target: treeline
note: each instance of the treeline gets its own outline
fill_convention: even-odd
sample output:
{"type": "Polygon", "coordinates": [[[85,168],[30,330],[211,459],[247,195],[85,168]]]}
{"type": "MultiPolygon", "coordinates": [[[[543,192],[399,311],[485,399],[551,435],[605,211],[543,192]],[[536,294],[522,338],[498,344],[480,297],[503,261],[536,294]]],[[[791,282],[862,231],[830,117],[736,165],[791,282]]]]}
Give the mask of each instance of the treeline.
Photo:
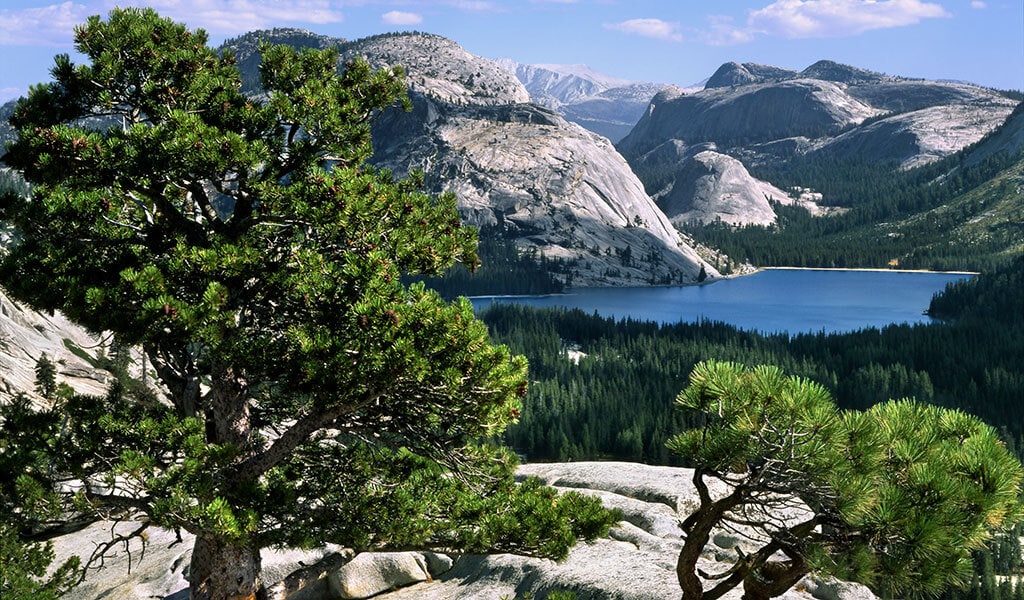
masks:
{"type": "Polygon", "coordinates": [[[1008,169],[1019,168],[1024,155],[1000,153],[971,165],[962,164],[962,154],[931,165],[905,172],[865,160],[842,160],[826,157],[796,158],[777,168],[755,173],[781,187],[806,186],[822,192],[830,204],[849,208],[844,214],[825,218],[813,217],[800,207],[774,205],[778,218],[777,225],[736,227],[718,223],[688,226],[685,231],[699,242],[722,251],[734,260],[763,266],[844,267],[883,267],[895,259],[901,268],[920,268],[940,270],[985,270],[1002,263],[1001,253],[1024,242],[1024,227],[991,228],[983,235],[966,241],[952,234],[959,227],[989,210],[1015,191],[1010,183],[997,187],[990,193],[973,194],[971,201],[961,199],[966,193],[990,182],[1008,169]]]}
{"type": "MultiPolygon", "coordinates": [[[[931,302],[929,312],[948,321],[925,325],[900,325],[845,334],[761,335],[714,322],[670,325],[604,318],[577,310],[534,309],[512,304],[496,305],[482,314],[494,337],[530,359],[531,385],[518,423],[507,430],[503,441],[530,460],[620,459],[661,464],[679,464],[663,445],[670,434],[698,425],[694,416],[675,411],[673,402],[696,362],[711,358],[753,364],[773,364],[826,385],[841,407],[861,409],[891,398],[910,397],[976,414],[998,428],[1011,451],[1024,459],[1024,303],[1024,255],[993,272],[953,284],[931,302]]],[[[1020,541],[1024,528],[1017,526],[974,554],[974,572],[965,589],[949,588],[940,600],[1024,600],[1024,580],[1017,580],[1022,570],[1020,541]]]]}
{"type": "Polygon", "coordinates": [[[563,285],[554,274],[559,273],[569,278],[572,264],[561,260],[550,260],[538,252],[520,252],[513,240],[505,236],[501,230],[494,226],[480,228],[477,252],[481,263],[474,272],[464,265],[456,265],[437,277],[408,277],[406,282],[423,281],[447,299],[459,296],[498,295],[537,295],[563,292],[563,285]]]}
{"type": "MultiPolygon", "coordinates": [[[[718,223],[690,225],[685,231],[697,241],[722,251],[735,262],[747,262],[761,266],[848,267],[883,267],[896,260],[900,267],[945,270],[986,270],[1005,262],[1006,251],[1024,244],[1024,229],[1018,215],[1009,215],[997,226],[988,227],[983,233],[966,237],[955,234],[969,221],[986,219],[994,207],[1017,195],[1017,180],[1024,169],[1024,152],[996,152],[980,159],[977,150],[1015,125],[1024,111],[1022,102],[1004,124],[973,145],[934,163],[904,171],[894,163],[880,162],[869,156],[841,157],[824,153],[792,156],[749,166],[751,174],[784,189],[808,188],[823,194],[825,204],[848,209],[842,215],[816,219],[800,208],[777,206],[778,224],[770,226],[734,227],[718,223]]],[[[651,180],[648,189],[667,183],[670,175],[665,164],[645,174],[651,180]]]]}
{"type": "Polygon", "coordinates": [[[482,314],[494,337],[530,359],[532,384],[518,424],[509,429],[504,441],[531,460],[624,459],[671,465],[664,443],[669,434],[694,424],[673,409],[673,401],[696,362],[711,358],[753,364],[772,364],[828,386],[840,407],[863,408],[887,399],[907,397],[972,412],[1000,428],[1007,442],[1017,452],[1024,447],[1024,329],[1024,257],[994,273],[954,286],[947,297],[934,301],[932,312],[956,320],[928,325],[898,325],[843,334],[762,335],[711,322],[669,325],[605,318],[575,310],[539,310],[511,304],[493,306],[482,314]]]}

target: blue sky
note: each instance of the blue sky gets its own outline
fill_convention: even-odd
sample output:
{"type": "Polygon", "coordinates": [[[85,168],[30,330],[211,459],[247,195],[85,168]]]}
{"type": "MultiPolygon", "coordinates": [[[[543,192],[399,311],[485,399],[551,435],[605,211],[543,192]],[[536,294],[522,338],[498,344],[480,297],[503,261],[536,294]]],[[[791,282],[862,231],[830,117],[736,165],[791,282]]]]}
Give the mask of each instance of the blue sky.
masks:
{"type": "MultiPolygon", "coordinates": [[[[798,70],[824,58],[894,75],[935,79],[956,79],[1004,89],[1024,90],[1024,0],[368,0],[141,0],[134,5],[153,7],[164,15],[209,32],[212,43],[255,29],[283,26],[304,28],[318,33],[349,39],[390,31],[417,30],[448,36],[472,53],[488,58],[508,57],[523,63],[585,64],[602,73],[629,80],[691,85],[709,77],[724,61],[755,62],[798,70]]],[[[46,80],[54,54],[73,51],[70,42],[72,27],[92,14],[106,14],[113,6],[127,4],[110,0],[5,0],[0,11],[0,102],[25,93],[30,84],[46,80]]]]}

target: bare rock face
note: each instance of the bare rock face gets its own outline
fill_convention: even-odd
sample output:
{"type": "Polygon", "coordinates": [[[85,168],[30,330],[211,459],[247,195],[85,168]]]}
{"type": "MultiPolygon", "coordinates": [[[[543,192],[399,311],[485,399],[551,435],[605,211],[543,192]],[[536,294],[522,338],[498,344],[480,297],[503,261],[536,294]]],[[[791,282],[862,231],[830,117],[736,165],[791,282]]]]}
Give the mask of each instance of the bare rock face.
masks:
{"type": "Polygon", "coordinates": [[[705,142],[713,142],[724,148],[749,145],[798,136],[818,138],[838,134],[845,128],[882,112],[845,93],[841,85],[832,82],[808,79],[796,79],[770,84],[758,83],[730,88],[709,88],[696,93],[670,98],[657,98],[631,133],[616,146],[631,161],[670,139],[677,139],[689,145],[705,142]]]}
{"type": "MultiPolygon", "coordinates": [[[[697,492],[692,486],[692,470],[614,462],[582,462],[553,464],[528,464],[520,467],[519,475],[539,477],[546,484],[600,497],[606,506],[621,508],[625,519],[611,531],[610,538],[576,546],[562,563],[507,555],[467,556],[457,559],[453,568],[434,581],[418,584],[379,596],[383,600],[470,600],[506,597],[542,597],[551,591],[570,591],[580,600],[676,600],[681,594],[674,569],[682,542],[678,524],[697,504],[697,492]]],[[[782,596],[786,600],[874,600],[875,596],[863,585],[807,577],[782,596]]],[[[705,550],[700,566],[706,573],[724,572],[730,566],[725,561],[735,558],[735,546],[746,542],[741,533],[720,531],[705,550]]],[[[743,590],[733,590],[723,598],[738,600],[743,590]]],[[[727,493],[723,486],[711,486],[712,495],[727,493]]]]}
{"type": "MultiPolygon", "coordinates": [[[[650,191],[664,198],[664,178],[651,177],[652,163],[664,160],[663,148],[670,143],[687,148],[712,142],[721,153],[740,158],[748,164],[780,162],[795,156],[819,154],[840,161],[848,159],[864,160],[906,169],[930,163],[976,143],[1002,124],[1018,103],[998,91],[963,83],[903,79],[829,61],[819,61],[799,73],[764,65],[728,63],[719,68],[704,90],[686,94],[660,94],[654,97],[647,113],[617,146],[645,182],[658,188],[650,191]]],[[[720,215],[725,222],[761,223],[767,215],[752,203],[748,214],[728,218],[728,210],[720,215]]],[[[692,198],[674,198],[675,205],[698,206],[704,201],[696,187],[692,198]]],[[[682,176],[697,166],[688,163],[691,155],[681,156],[674,168],[682,176]]],[[[658,170],[673,169],[672,165],[658,164],[658,170]]]]}
{"type": "MultiPolygon", "coordinates": [[[[408,113],[395,109],[384,111],[374,123],[372,163],[401,174],[420,168],[432,192],[453,191],[465,219],[473,225],[499,225],[523,251],[536,251],[549,260],[561,261],[559,277],[572,286],[639,285],[695,282],[702,267],[710,279],[720,275],[685,244],[610,142],[563,118],[553,110],[530,104],[530,94],[514,74],[491,61],[472,55],[450,40],[427,33],[385,34],[354,41],[334,40],[342,62],[361,56],[374,68],[403,66],[414,110],[408,113]]],[[[253,32],[231,46],[237,56],[247,55],[265,32],[253,32]]],[[[316,36],[304,43],[289,29],[288,44],[317,47],[330,43],[316,36]]]]}
{"type": "MultiPolygon", "coordinates": [[[[690,469],[615,462],[524,464],[519,471],[520,477],[536,476],[549,485],[599,497],[606,506],[620,508],[625,518],[603,539],[576,545],[564,562],[510,555],[448,557],[430,553],[367,553],[354,556],[344,549],[326,548],[305,552],[263,552],[264,579],[269,585],[269,597],[278,600],[313,600],[374,597],[383,600],[476,600],[500,598],[543,597],[551,591],[571,591],[581,600],[676,600],[680,595],[674,567],[682,544],[679,522],[699,504],[690,469]]],[[[172,532],[151,528],[145,553],[137,539],[129,545],[117,545],[118,556],[108,561],[105,568],[91,572],[85,583],[71,594],[70,598],[166,598],[181,600],[187,598],[187,574],[192,538],[186,533],[180,542],[172,532]]],[[[785,600],[877,600],[865,586],[808,576],[781,597],[785,600]]],[[[736,559],[737,546],[749,552],[757,543],[742,528],[717,531],[703,552],[700,568],[707,573],[723,573],[736,559]]],[[[56,545],[59,560],[72,554],[89,553],[97,544],[129,531],[136,524],[103,524],[60,538],[56,545]]],[[[709,482],[712,496],[728,494],[724,485],[709,482]]],[[[743,590],[733,590],[724,598],[738,600],[743,590]]],[[[780,519],[804,518],[794,513],[780,519]]]]}
{"type": "Polygon", "coordinates": [[[91,334],[68,320],[60,313],[48,314],[40,313],[16,303],[0,290],[0,402],[20,392],[31,394],[35,386],[35,364],[43,354],[57,366],[57,382],[67,384],[80,393],[100,395],[106,392],[109,381],[107,374],[92,367],[79,353],[93,355],[102,345],[98,336],[91,334]]]}
{"type": "Polygon", "coordinates": [[[932,106],[888,117],[854,129],[825,142],[815,151],[838,156],[861,156],[896,162],[903,170],[931,163],[979,141],[1008,118],[1013,106],[994,99],[979,98],[977,103],[932,106]]]}
{"type": "Polygon", "coordinates": [[[498,225],[515,238],[518,246],[570,265],[566,283],[576,286],[668,284],[695,282],[702,265],[711,278],[719,275],[686,245],[610,142],[545,108],[527,103],[528,92],[512,75],[488,61],[466,54],[453,42],[432,36],[412,34],[386,37],[387,52],[377,47],[378,38],[352,46],[374,65],[401,64],[409,68],[413,112],[387,111],[374,126],[375,163],[399,173],[422,168],[435,191],[454,191],[466,220],[475,225],[498,225]],[[480,102],[479,96],[452,92],[452,80],[465,82],[472,71],[474,87],[465,90],[507,90],[506,96],[488,95],[480,102]],[[452,58],[440,74],[430,60],[418,56],[425,51],[452,58]],[[415,70],[422,64],[426,72],[415,70]]]}
{"type": "Polygon", "coordinates": [[[722,222],[731,225],[768,225],[776,222],[777,217],[772,202],[786,205],[799,204],[814,214],[820,214],[824,211],[810,198],[796,194],[795,196],[768,183],[754,178],[739,160],[716,151],[713,145],[702,145],[684,154],[679,161],[680,167],[670,188],[657,197],[658,204],[674,224],[722,222]]]}
{"type": "Polygon", "coordinates": [[[410,91],[439,101],[457,105],[501,105],[530,102],[529,93],[515,77],[495,63],[471,54],[449,39],[431,34],[386,34],[349,42],[343,46],[342,57],[346,59],[361,56],[374,68],[399,65],[405,68],[410,91]]]}
{"type": "Polygon", "coordinates": [[[755,63],[743,63],[729,62],[722,65],[708,80],[705,84],[706,89],[738,86],[759,83],[765,83],[787,79],[792,79],[798,76],[796,72],[772,66],[755,63]]]}

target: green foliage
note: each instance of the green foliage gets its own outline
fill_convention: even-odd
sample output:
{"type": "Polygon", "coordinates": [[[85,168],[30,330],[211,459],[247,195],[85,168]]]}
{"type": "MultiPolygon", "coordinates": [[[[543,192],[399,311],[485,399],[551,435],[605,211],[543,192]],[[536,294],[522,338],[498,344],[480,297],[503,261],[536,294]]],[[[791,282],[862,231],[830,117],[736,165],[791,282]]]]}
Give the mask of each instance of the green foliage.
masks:
{"type": "Polygon", "coordinates": [[[70,558],[47,576],[48,569],[55,556],[50,542],[24,544],[13,526],[5,521],[0,523],[0,555],[3,559],[0,563],[0,596],[7,600],[54,600],[64,595],[73,585],[78,575],[79,561],[77,557],[70,558]]]}
{"type": "Polygon", "coordinates": [[[1024,409],[1019,400],[1024,392],[1024,318],[1024,259],[1019,258],[1003,268],[956,285],[934,301],[932,313],[946,317],[947,322],[918,326],[901,325],[842,334],[760,335],[717,323],[662,325],[631,320],[617,321],[576,311],[532,309],[509,304],[493,306],[481,314],[496,338],[529,357],[533,381],[517,424],[510,427],[503,440],[533,460],[597,459],[610,458],[668,464],[679,463],[663,447],[671,433],[699,425],[694,418],[672,410],[673,400],[695,364],[711,358],[750,364],[774,364],[790,373],[818,381],[828,389],[840,407],[864,409],[890,398],[914,397],[921,401],[969,412],[995,424],[1016,453],[1024,448],[1024,409]],[[568,350],[580,352],[578,361],[568,360],[568,350]]]}
{"type": "Polygon", "coordinates": [[[37,360],[34,368],[36,385],[35,391],[45,398],[54,400],[57,389],[56,371],[56,366],[44,353],[37,360]]]}
{"type": "Polygon", "coordinates": [[[719,223],[688,227],[686,231],[699,242],[722,251],[736,262],[748,262],[761,266],[850,267],[885,267],[894,261],[902,268],[949,270],[982,270],[1001,265],[1024,249],[1024,232],[1020,227],[1022,208],[1016,189],[1024,163],[1020,154],[997,153],[975,163],[968,163],[966,151],[933,164],[908,171],[895,171],[891,165],[880,165],[867,158],[842,160],[826,157],[793,158],[776,168],[763,168],[754,174],[786,189],[792,186],[808,187],[824,194],[827,203],[850,209],[839,216],[813,217],[801,207],[774,206],[779,217],[777,225],[737,228],[719,223]]]}
{"type": "Polygon", "coordinates": [[[474,269],[461,265],[455,265],[437,277],[414,277],[409,279],[413,281],[423,280],[430,287],[446,298],[454,298],[458,296],[495,295],[533,295],[559,293],[563,291],[563,285],[553,277],[553,273],[562,273],[569,277],[569,264],[548,259],[533,252],[521,253],[513,240],[507,238],[497,226],[481,228],[478,250],[480,264],[474,269]]]}
{"type": "MultiPolygon", "coordinates": [[[[477,441],[499,434],[515,418],[526,387],[526,361],[492,342],[467,300],[448,303],[421,284],[403,285],[406,275],[439,275],[455,263],[476,264],[476,231],[461,225],[454,196],[423,194],[421,173],[402,179],[364,164],[371,153],[370,123],[384,108],[407,104],[402,69],[373,70],[359,59],[339,69],[337,52],[261,46],[264,102],[242,95],[233,56],[209,49],[206,34],[162,18],[150,9],[117,9],[76,29],[74,41],[86,64],[58,55],[51,82],[36,86],[17,105],[10,120],[19,133],[4,159],[33,185],[31,197],[11,192],[0,197],[0,218],[16,227],[18,242],[0,257],[0,281],[12,296],[41,310],[59,310],[93,331],[112,331],[118,347],[140,347],[166,398],[127,378],[127,362],[104,358],[119,380],[103,399],[74,395],[51,409],[4,421],[5,437],[28,441],[48,468],[28,475],[41,492],[51,493],[62,478],[98,482],[55,496],[65,513],[81,519],[146,517],[154,524],[191,531],[211,546],[309,545],[339,538],[359,549],[419,544],[485,550],[488,544],[551,556],[563,555],[576,534],[598,533],[608,514],[530,484],[512,487],[510,469],[488,476],[492,456],[478,450],[477,441]],[[478,528],[439,515],[468,502],[462,516],[480,516],[472,502],[497,502],[524,522],[517,531],[504,522],[478,528]],[[438,479],[452,484],[442,491],[447,504],[418,502],[438,479]]],[[[193,594],[229,595],[205,589],[207,573],[194,571],[193,594]]],[[[14,469],[38,459],[20,449],[10,456],[14,469]]]]}
{"type": "Polygon", "coordinates": [[[755,529],[766,539],[761,549],[738,560],[734,574],[711,588],[712,599],[741,583],[748,598],[766,598],[780,595],[807,572],[818,571],[871,585],[885,596],[936,596],[947,584],[965,585],[972,570],[971,552],[983,549],[995,530],[1015,524],[1022,516],[1020,497],[1024,468],[1007,450],[994,429],[968,414],[905,400],[885,402],[864,411],[839,411],[824,388],[810,381],[785,375],[775,367],[746,368],[734,363],[699,363],[676,403],[683,409],[700,413],[707,420],[703,427],[678,434],[668,444],[695,468],[694,481],[702,503],[682,524],[686,537],[680,560],[680,580],[685,597],[701,598],[696,562],[713,526],[733,524],[755,529]],[[706,477],[723,481],[729,486],[725,496],[714,499],[707,491],[706,477]],[[806,508],[803,513],[786,498],[798,498],[806,508]],[[770,564],[767,559],[780,551],[786,559],[770,564]],[[797,510],[797,516],[783,517],[779,510],[797,510]]]}

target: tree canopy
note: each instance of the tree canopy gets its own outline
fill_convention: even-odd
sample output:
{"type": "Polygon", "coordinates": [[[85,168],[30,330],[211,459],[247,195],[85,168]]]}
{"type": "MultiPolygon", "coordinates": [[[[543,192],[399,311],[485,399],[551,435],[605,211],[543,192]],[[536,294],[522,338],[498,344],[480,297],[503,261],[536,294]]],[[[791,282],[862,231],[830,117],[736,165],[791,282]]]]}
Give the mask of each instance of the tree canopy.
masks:
{"type": "Polygon", "coordinates": [[[61,519],[129,518],[195,533],[190,590],[194,598],[249,597],[260,590],[259,548],[276,545],[303,546],[329,541],[363,549],[422,547],[478,551],[501,549],[559,557],[579,535],[595,535],[613,520],[595,501],[512,482],[509,454],[479,445],[515,419],[526,387],[525,360],[492,343],[467,300],[448,303],[421,285],[403,286],[404,274],[437,275],[455,262],[476,265],[476,232],[460,224],[454,196],[422,194],[420,174],[401,180],[368,166],[371,122],[380,111],[406,102],[402,69],[371,70],[362,60],[339,67],[337,52],[262,46],[263,96],[243,96],[233,56],[208,48],[207,36],[145,9],[118,9],[75,28],[75,46],[87,62],[76,66],[67,55],[57,56],[51,82],[34,86],[9,119],[19,136],[2,159],[33,185],[29,196],[8,192],[0,199],[0,219],[15,226],[15,242],[0,257],[0,282],[12,296],[40,310],[59,310],[94,332],[111,332],[118,345],[140,347],[160,389],[118,384],[103,399],[70,395],[37,416],[49,429],[38,452],[49,452],[46,470],[26,467],[19,490],[4,488],[5,510],[22,518],[22,537],[44,537],[52,524],[26,506],[13,506],[28,485],[62,509],[61,519]]]}
{"type": "Polygon", "coordinates": [[[811,571],[867,584],[884,596],[935,596],[949,584],[963,585],[971,574],[971,552],[983,548],[995,530],[1015,524],[1021,517],[1020,494],[1024,468],[1006,449],[992,428],[968,414],[906,400],[883,402],[865,411],[839,411],[824,388],[809,380],[788,376],[775,367],[747,368],[734,363],[707,362],[696,365],[688,386],[678,397],[678,406],[703,415],[704,426],[674,436],[668,445],[694,467],[693,482],[700,496],[700,506],[682,522],[685,540],[676,569],[685,600],[713,600],[741,584],[746,599],[758,600],[780,595],[811,571]],[[697,567],[701,553],[716,527],[732,531],[754,549],[739,549],[735,566],[722,573],[705,573],[697,567]]]}

